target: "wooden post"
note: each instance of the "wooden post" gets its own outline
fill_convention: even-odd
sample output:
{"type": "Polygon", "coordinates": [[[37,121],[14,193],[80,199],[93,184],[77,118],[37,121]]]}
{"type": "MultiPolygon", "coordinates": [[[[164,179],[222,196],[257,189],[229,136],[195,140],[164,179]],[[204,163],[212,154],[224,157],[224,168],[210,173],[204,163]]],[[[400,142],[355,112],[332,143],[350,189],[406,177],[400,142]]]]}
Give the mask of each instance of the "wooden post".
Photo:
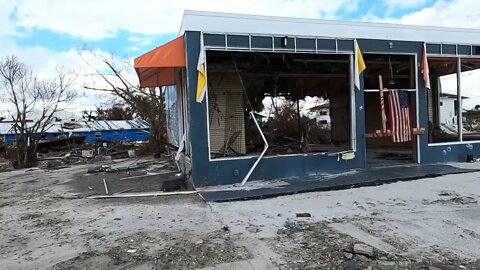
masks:
{"type": "Polygon", "coordinates": [[[383,89],[384,91],[382,77],[383,76],[379,75],[379,85],[380,103],[381,114],[382,124],[382,130],[383,134],[385,134],[387,133],[387,129],[386,124],[387,120],[385,112],[385,107],[384,96],[383,89]]]}
{"type": "Polygon", "coordinates": [[[367,138],[384,137],[391,136],[391,130],[387,128],[387,119],[385,111],[384,91],[382,77],[383,76],[379,75],[379,85],[380,105],[382,126],[382,129],[377,130],[373,133],[369,133],[365,134],[366,139],[367,138]]]}

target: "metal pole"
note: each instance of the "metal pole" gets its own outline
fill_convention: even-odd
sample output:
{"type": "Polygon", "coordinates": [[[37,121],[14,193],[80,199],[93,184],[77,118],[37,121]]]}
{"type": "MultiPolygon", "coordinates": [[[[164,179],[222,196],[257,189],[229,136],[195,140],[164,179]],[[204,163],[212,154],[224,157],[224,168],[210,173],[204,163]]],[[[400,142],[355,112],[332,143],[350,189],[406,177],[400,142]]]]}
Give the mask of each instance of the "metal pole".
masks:
{"type": "Polygon", "coordinates": [[[258,158],[250,169],[247,174],[242,181],[240,185],[243,186],[248,180],[250,176],[258,164],[259,162],[263,157],[269,147],[268,143],[257,121],[253,112],[254,111],[250,111],[250,116],[252,117],[255,124],[260,133],[261,136],[264,142],[264,149],[258,158]]]}
{"type": "Polygon", "coordinates": [[[300,150],[302,147],[302,145],[301,145],[303,141],[302,142],[303,133],[301,125],[301,119],[299,107],[299,101],[297,98],[296,102],[297,116],[297,121],[298,133],[300,144],[300,150]]]}
{"type": "Polygon", "coordinates": [[[459,142],[463,141],[463,125],[462,121],[463,117],[463,103],[461,93],[461,60],[459,56],[457,59],[457,99],[458,107],[457,114],[458,130],[459,142]]]}

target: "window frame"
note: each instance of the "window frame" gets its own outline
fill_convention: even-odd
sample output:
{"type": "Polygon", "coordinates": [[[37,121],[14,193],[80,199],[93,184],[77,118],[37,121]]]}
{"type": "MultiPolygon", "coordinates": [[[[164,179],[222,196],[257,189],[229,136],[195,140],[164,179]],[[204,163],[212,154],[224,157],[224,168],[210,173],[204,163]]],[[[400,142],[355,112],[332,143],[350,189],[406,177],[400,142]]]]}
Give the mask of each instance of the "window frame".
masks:
{"type": "MultiPolygon", "coordinates": [[[[461,112],[463,108],[463,103],[461,90],[461,76],[462,70],[461,72],[462,59],[474,59],[480,61],[480,55],[456,55],[456,56],[441,54],[427,54],[427,62],[429,58],[443,59],[449,59],[456,58],[457,68],[456,72],[457,78],[457,95],[458,107],[455,112],[457,117],[458,127],[458,140],[456,141],[448,142],[428,143],[428,146],[457,145],[479,143],[480,143],[480,140],[469,140],[463,141],[463,125],[462,114],[461,112]]],[[[426,89],[426,91],[432,91],[427,89],[426,89]]]]}
{"type": "MultiPolygon", "coordinates": [[[[349,57],[349,71],[348,78],[350,86],[350,118],[351,122],[350,133],[350,149],[345,151],[326,153],[322,152],[310,153],[300,153],[280,155],[270,156],[264,156],[263,159],[288,157],[301,156],[333,156],[345,153],[356,153],[357,151],[356,143],[358,138],[357,139],[356,109],[356,100],[355,96],[356,92],[354,84],[354,52],[344,51],[307,51],[284,51],[274,50],[270,53],[308,54],[327,54],[344,55],[349,57]]],[[[246,160],[256,158],[256,156],[244,156],[226,157],[212,158],[211,150],[210,131],[208,85],[208,61],[205,59],[205,69],[207,72],[206,76],[207,80],[207,89],[205,93],[205,99],[207,126],[207,135],[208,157],[209,162],[225,161],[232,160],[246,160]]],[[[239,49],[235,49],[228,47],[227,51],[232,52],[245,52],[246,50],[239,49]]],[[[213,48],[205,48],[205,52],[210,51],[225,51],[225,49],[213,48]]],[[[247,50],[249,52],[262,52],[262,50],[257,50],[252,48],[251,50],[247,50]]]]}
{"type": "MultiPolygon", "coordinates": [[[[362,54],[380,54],[401,55],[405,55],[412,56],[414,59],[414,83],[415,89],[400,89],[405,90],[409,92],[415,92],[415,112],[414,110],[415,118],[415,128],[419,128],[420,123],[419,106],[419,93],[418,88],[419,90],[418,82],[419,78],[419,66],[418,61],[419,57],[417,53],[410,53],[394,52],[390,53],[384,52],[365,52],[362,54]]],[[[421,141],[419,136],[413,136],[417,139],[412,138],[412,143],[415,143],[414,155],[416,155],[416,160],[414,157],[414,163],[421,164],[421,154],[420,147],[421,141]]],[[[380,89],[363,89],[363,92],[380,92],[380,89]]],[[[384,92],[389,92],[389,89],[385,89],[384,92]]]]}

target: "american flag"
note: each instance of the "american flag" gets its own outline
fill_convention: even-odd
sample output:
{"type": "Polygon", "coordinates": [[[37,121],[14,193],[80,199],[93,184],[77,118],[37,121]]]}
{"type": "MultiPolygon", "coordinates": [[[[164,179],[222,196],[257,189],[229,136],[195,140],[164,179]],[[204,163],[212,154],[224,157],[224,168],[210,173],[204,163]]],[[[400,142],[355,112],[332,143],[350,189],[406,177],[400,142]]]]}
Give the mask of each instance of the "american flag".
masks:
{"type": "Polygon", "coordinates": [[[389,95],[389,110],[390,116],[391,130],[393,138],[393,142],[406,142],[412,140],[411,127],[410,109],[409,102],[409,96],[408,91],[396,90],[392,90],[389,95]]]}

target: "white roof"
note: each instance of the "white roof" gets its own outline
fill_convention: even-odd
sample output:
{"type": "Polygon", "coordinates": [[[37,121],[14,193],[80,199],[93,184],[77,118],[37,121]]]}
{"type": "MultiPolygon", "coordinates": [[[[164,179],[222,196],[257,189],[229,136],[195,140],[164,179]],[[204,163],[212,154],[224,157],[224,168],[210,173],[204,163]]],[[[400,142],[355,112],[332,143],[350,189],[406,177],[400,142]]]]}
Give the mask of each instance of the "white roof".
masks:
{"type": "MultiPolygon", "coordinates": [[[[65,124],[71,122],[53,122],[45,131],[45,133],[78,132],[102,131],[109,130],[121,130],[144,129],[149,129],[149,124],[145,121],[137,119],[135,120],[110,120],[88,121],[78,121],[74,122],[77,126],[76,128],[70,129],[65,128],[65,124]]],[[[12,134],[13,132],[12,128],[13,122],[0,122],[0,134],[12,134]]],[[[35,124],[33,122],[31,123],[27,123],[27,126],[35,124]]]]}
{"type": "Polygon", "coordinates": [[[137,119],[135,120],[109,120],[87,121],[78,121],[74,122],[77,126],[76,128],[70,129],[65,128],[65,122],[55,122],[45,131],[48,133],[62,132],[62,124],[63,126],[63,132],[82,132],[114,130],[114,131],[123,130],[145,129],[149,129],[149,124],[145,121],[137,119]]]}
{"type": "Polygon", "coordinates": [[[187,31],[198,31],[216,33],[228,33],[270,35],[323,37],[334,38],[354,38],[377,39],[412,41],[421,41],[431,43],[479,44],[480,44],[480,30],[476,29],[468,29],[426,26],[418,26],[383,23],[310,19],[236,14],[185,10],[180,33],[187,31]]]}
{"type": "Polygon", "coordinates": [[[9,122],[0,122],[0,134],[5,134],[10,133],[10,132],[12,128],[13,123],[9,122]]]}
{"type": "MultiPolygon", "coordinates": [[[[0,122],[0,134],[12,134],[14,133],[13,128],[14,123],[10,121],[5,122],[1,121],[0,122]]],[[[28,127],[30,127],[34,125],[34,122],[27,122],[26,125],[28,127]]]]}

